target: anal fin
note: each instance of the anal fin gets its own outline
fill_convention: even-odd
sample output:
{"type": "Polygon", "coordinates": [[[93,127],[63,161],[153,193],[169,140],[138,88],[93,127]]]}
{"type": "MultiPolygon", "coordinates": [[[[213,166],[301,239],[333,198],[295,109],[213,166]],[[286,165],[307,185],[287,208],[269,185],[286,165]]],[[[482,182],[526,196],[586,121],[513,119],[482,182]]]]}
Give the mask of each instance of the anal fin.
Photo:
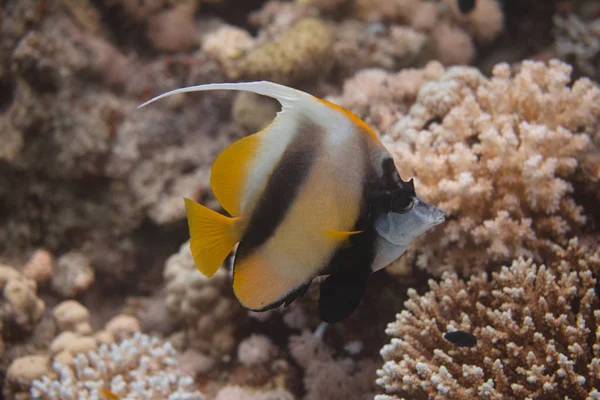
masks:
{"type": "Polygon", "coordinates": [[[282,304],[286,303],[288,304],[300,295],[305,293],[311,283],[304,280],[291,277],[286,277],[281,274],[266,260],[258,254],[255,253],[244,257],[239,258],[241,252],[238,247],[238,254],[235,261],[234,270],[233,288],[236,296],[243,306],[254,311],[265,311],[278,307],[282,304]]]}
{"type": "Polygon", "coordinates": [[[308,290],[312,282],[312,278],[311,281],[299,287],[288,295],[284,300],[283,303],[284,307],[288,306],[296,300],[296,299],[304,297],[304,296],[308,290]]]}

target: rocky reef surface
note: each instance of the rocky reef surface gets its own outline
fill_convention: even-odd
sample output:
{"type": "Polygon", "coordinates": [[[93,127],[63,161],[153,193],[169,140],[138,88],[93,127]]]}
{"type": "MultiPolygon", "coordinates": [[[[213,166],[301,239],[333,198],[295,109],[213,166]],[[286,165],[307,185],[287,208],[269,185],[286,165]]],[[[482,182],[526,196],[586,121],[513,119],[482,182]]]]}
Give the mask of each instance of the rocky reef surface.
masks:
{"type": "Polygon", "coordinates": [[[5,0],[0,7],[0,392],[6,400],[41,399],[347,400],[450,399],[600,399],[600,4],[593,0],[477,0],[472,11],[464,12],[456,0],[5,0]],[[217,154],[233,141],[267,126],[280,108],[274,101],[253,94],[222,91],[173,96],[148,108],[135,110],[140,103],[164,91],[188,85],[241,80],[269,80],[296,87],[344,106],[364,119],[392,152],[403,177],[413,178],[420,197],[446,211],[447,221],[416,241],[400,260],[374,275],[365,299],[351,318],[325,328],[317,318],[318,283],[289,307],[262,313],[247,312],[235,299],[231,286],[230,260],[209,280],[196,269],[190,254],[183,196],[218,209],[209,186],[210,167],[217,154]],[[465,348],[443,338],[450,331],[467,331],[477,338],[477,345],[465,348]]]}

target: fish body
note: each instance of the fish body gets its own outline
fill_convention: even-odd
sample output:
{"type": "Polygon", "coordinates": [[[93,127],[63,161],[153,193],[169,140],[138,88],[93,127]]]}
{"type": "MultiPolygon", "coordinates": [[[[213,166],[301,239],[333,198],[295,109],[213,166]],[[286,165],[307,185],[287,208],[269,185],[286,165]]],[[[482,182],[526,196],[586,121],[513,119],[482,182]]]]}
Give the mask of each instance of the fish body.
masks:
{"type": "Polygon", "coordinates": [[[460,347],[472,347],[476,346],[477,342],[477,337],[474,335],[468,332],[460,330],[456,330],[458,331],[448,332],[444,334],[444,338],[454,344],[460,347]]]}
{"type": "Polygon", "coordinates": [[[244,307],[257,311],[263,311],[287,304],[303,294],[316,276],[329,275],[321,287],[320,308],[321,318],[327,322],[335,322],[348,316],[359,305],[371,273],[384,267],[399,257],[415,237],[444,220],[444,212],[417,199],[412,182],[401,180],[391,156],[372,129],[348,110],[304,92],[274,83],[262,81],[203,85],[178,89],[159,96],[142,105],[176,93],[221,89],[249,91],[275,98],[281,103],[282,109],[272,123],[261,132],[240,139],[218,155],[212,167],[210,181],[215,197],[231,217],[224,216],[189,199],[185,199],[190,235],[190,247],[196,266],[208,278],[215,273],[235,244],[239,243],[234,261],[233,288],[238,299],[244,307]]]}

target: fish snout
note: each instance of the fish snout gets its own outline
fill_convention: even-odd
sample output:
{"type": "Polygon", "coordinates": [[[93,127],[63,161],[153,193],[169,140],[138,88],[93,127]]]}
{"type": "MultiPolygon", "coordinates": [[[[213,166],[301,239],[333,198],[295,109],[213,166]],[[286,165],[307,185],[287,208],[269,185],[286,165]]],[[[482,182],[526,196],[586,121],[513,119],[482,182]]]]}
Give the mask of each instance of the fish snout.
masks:
{"type": "Polygon", "coordinates": [[[434,206],[432,206],[431,217],[432,224],[435,226],[445,222],[445,212],[440,209],[434,206]]]}

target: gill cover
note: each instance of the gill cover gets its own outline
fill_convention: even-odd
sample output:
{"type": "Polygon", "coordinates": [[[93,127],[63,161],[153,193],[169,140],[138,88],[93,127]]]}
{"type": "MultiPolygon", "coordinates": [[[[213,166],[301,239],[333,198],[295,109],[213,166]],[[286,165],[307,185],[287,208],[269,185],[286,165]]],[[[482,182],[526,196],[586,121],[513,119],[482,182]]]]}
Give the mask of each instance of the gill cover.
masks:
{"type": "Polygon", "coordinates": [[[413,239],[433,227],[443,222],[445,218],[444,212],[436,207],[422,201],[415,196],[411,196],[411,208],[404,212],[399,212],[392,210],[380,214],[375,221],[375,228],[379,235],[394,245],[403,246],[408,246],[413,239]]]}

